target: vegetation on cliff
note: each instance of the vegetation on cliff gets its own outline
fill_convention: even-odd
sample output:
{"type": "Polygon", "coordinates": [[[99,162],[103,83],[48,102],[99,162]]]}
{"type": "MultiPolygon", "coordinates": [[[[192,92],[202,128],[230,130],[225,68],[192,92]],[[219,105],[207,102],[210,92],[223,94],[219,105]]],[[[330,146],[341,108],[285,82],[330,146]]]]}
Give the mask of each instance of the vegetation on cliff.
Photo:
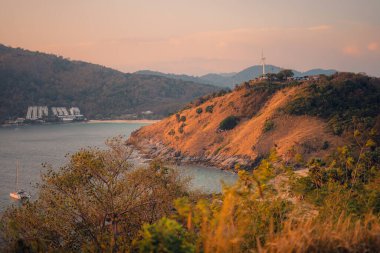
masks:
{"type": "Polygon", "coordinates": [[[311,82],[304,86],[296,98],[289,102],[284,109],[287,113],[298,115],[308,115],[320,117],[327,120],[333,132],[339,135],[346,131],[353,131],[353,125],[359,123],[363,125],[368,129],[374,126],[380,111],[380,82],[378,78],[373,78],[363,75],[356,75],[352,73],[340,73],[329,76],[322,76],[318,82],[311,82]]]}
{"type": "Polygon", "coordinates": [[[170,160],[175,153],[183,154],[175,159],[190,160],[225,168],[233,168],[235,164],[244,165],[248,168],[270,152],[271,148],[276,148],[279,155],[293,162],[297,160],[307,160],[313,157],[323,158],[330,155],[331,151],[342,145],[350,145],[355,141],[351,135],[356,128],[366,132],[373,128],[380,132],[380,79],[360,74],[346,73],[338,73],[331,76],[324,76],[304,81],[252,81],[243,83],[230,92],[223,92],[198,99],[177,113],[175,117],[186,117],[186,125],[181,127],[173,115],[156,124],[145,127],[132,134],[130,142],[143,151],[160,158],[170,160]],[[161,153],[156,151],[157,144],[167,148],[161,153]]]}

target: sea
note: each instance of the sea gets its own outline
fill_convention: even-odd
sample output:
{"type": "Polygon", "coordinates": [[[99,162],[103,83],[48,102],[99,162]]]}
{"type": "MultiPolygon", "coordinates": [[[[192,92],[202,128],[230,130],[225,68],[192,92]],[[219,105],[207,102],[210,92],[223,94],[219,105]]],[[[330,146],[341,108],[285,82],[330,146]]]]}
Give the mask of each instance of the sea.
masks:
{"type": "MultiPolygon", "coordinates": [[[[34,200],[38,193],[36,186],[40,181],[41,176],[46,170],[42,164],[50,164],[56,170],[68,162],[69,156],[82,148],[93,147],[106,148],[105,141],[109,138],[117,136],[121,136],[128,138],[133,131],[148,124],[149,123],[103,123],[79,122],[77,123],[34,125],[12,126],[0,127],[0,213],[11,205],[16,205],[20,204],[9,197],[9,193],[15,190],[15,186],[17,166],[19,163],[19,188],[25,190],[31,194],[34,200]]],[[[237,180],[237,176],[233,173],[209,167],[180,165],[182,166],[175,166],[183,177],[191,178],[191,188],[210,193],[216,193],[220,192],[222,188],[222,184],[232,184],[237,180]]],[[[142,160],[137,163],[144,165],[144,161],[142,160]]]]}

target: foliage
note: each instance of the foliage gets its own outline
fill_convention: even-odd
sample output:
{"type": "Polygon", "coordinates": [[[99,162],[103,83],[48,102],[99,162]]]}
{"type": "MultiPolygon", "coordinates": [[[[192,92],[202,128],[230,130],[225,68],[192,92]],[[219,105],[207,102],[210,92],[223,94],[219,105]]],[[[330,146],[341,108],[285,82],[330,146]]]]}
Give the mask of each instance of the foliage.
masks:
{"type": "Polygon", "coordinates": [[[69,163],[57,171],[50,169],[43,176],[39,191],[38,199],[24,206],[11,208],[4,213],[1,219],[1,230],[2,240],[11,248],[20,242],[34,251],[101,251],[105,250],[123,252],[129,249],[132,241],[138,234],[141,227],[144,223],[151,223],[172,212],[172,204],[175,198],[187,195],[187,184],[176,171],[165,167],[156,161],[146,168],[133,168],[126,159],[130,154],[130,150],[126,148],[121,139],[113,139],[108,142],[109,150],[102,150],[90,148],[82,150],[72,155],[69,163]]]}
{"type": "Polygon", "coordinates": [[[220,130],[230,130],[234,128],[239,122],[239,118],[235,116],[229,116],[220,122],[219,127],[220,130]]]}
{"type": "Polygon", "coordinates": [[[27,205],[7,210],[1,220],[2,239],[8,246],[7,250],[17,249],[40,251],[58,251],[163,252],[238,252],[377,252],[380,246],[380,149],[377,144],[378,136],[375,130],[360,132],[357,128],[353,137],[358,148],[343,146],[327,161],[315,158],[304,164],[302,157],[296,159],[308,172],[306,176],[299,176],[273,149],[258,165],[243,171],[237,163],[235,167],[239,177],[236,183],[229,186],[225,185],[221,193],[194,197],[187,192],[186,182],[179,178],[177,173],[157,162],[144,169],[132,168],[125,159],[129,151],[117,141],[109,143],[111,151],[103,151],[95,149],[85,149],[72,156],[69,164],[57,172],[51,171],[44,175],[39,198],[27,205]]]}
{"type": "Polygon", "coordinates": [[[194,246],[190,242],[186,240],[186,236],[187,232],[183,227],[174,220],[163,218],[157,222],[153,224],[144,224],[142,232],[142,239],[138,241],[139,252],[143,252],[178,253],[190,253],[195,251],[194,246]]]}
{"type": "Polygon", "coordinates": [[[266,120],[264,124],[263,133],[264,131],[264,133],[269,131],[273,129],[275,126],[274,122],[271,120],[266,120]]]}
{"type": "Polygon", "coordinates": [[[209,113],[213,113],[213,110],[214,106],[212,105],[210,105],[206,107],[205,111],[209,113]]]}
{"type": "Polygon", "coordinates": [[[187,231],[181,238],[192,245],[196,252],[341,252],[376,252],[380,246],[380,221],[378,216],[371,213],[379,214],[380,208],[380,181],[379,154],[373,137],[357,133],[355,137],[361,137],[358,142],[362,149],[356,156],[346,147],[340,148],[332,163],[328,164],[319,159],[313,159],[307,165],[310,175],[300,178],[292,179],[295,175],[283,163],[281,158],[277,156],[276,151],[272,150],[267,159],[263,159],[258,167],[251,171],[238,170],[239,178],[235,185],[224,188],[222,195],[217,195],[194,202],[185,197],[180,198],[175,201],[175,207],[178,212],[171,216],[187,231]],[[310,202],[317,206],[319,215],[312,215],[308,213],[299,216],[300,206],[294,206],[280,196],[279,192],[270,185],[273,179],[290,175],[293,192],[306,194],[305,199],[309,201],[311,196],[316,198],[310,202]],[[295,185],[304,187],[296,189],[295,185]]]}
{"type": "Polygon", "coordinates": [[[180,123],[181,121],[184,122],[186,121],[186,115],[185,117],[184,115],[180,117],[180,123]]]}
{"type": "Polygon", "coordinates": [[[191,104],[186,107],[190,108],[193,106],[199,106],[206,102],[207,101],[211,100],[213,98],[220,97],[225,95],[231,92],[232,91],[228,88],[226,88],[218,91],[216,91],[208,95],[203,96],[198,98],[194,101],[190,103],[191,104]]]}
{"type": "Polygon", "coordinates": [[[203,111],[204,110],[200,107],[196,109],[196,113],[199,114],[201,114],[203,111]]]}
{"type": "Polygon", "coordinates": [[[284,69],[282,70],[276,74],[276,76],[279,80],[284,81],[282,80],[287,80],[288,77],[293,77],[294,75],[293,71],[289,69],[284,69]]]}
{"type": "Polygon", "coordinates": [[[340,73],[332,76],[331,78],[321,77],[318,82],[308,82],[300,95],[291,101],[285,106],[284,110],[289,113],[297,115],[308,115],[321,117],[327,120],[331,129],[335,134],[340,135],[346,130],[353,130],[354,123],[363,125],[367,129],[373,127],[377,116],[380,110],[380,83],[379,79],[358,74],[344,73],[340,73]]]}
{"type": "Polygon", "coordinates": [[[293,190],[304,196],[307,200],[316,205],[323,206],[323,210],[320,215],[328,217],[333,217],[337,218],[342,212],[353,215],[358,216],[371,212],[380,213],[380,202],[378,197],[380,196],[380,188],[375,186],[380,181],[380,149],[374,144],[375,132],[371,131],[368,135],[361,134],[356,131],[355,134],[356,141],[359,148],[356,152],[346,146],[339,148],[329,164],[319,159],[312,159],[307,166],[309,170],[308,176],[296,179],[293,185],[293,190]]]}
{"type": "Polygon", "coordinates": [[[140,113],[147,110],[153,111],[155,117],[162,117],[176,111],[189,102],[200,96],[218,91],[218,87],[162,77],[137,74],[127,74],[101,66],[77,61],[70,61],[61,57],[18,49],[11,48],[0,45],[0,57],[3,63],[0,67],[0,118],[0,123],[10,117],[25,117],[28,105],[67,106],[78,106],[86,117],[93,119],[127,118],[136,113],[140,117],[147,117],[140,113]]]}
{"type": "Polygon", "coordinates": [[[178,129],[178,132],[182,134],[183,132],[184,134],[184,127],[187,125],[184,123],[182,123],[178,129]]]}
{"type": "Polygon", "coordinates": [[[193,233],[194,239],[194,244],[197,252],[245,252],[256,247],[267,240],[269,233],[281,231],[283,221],[287,219],[288,214],[291,209],[291,204],[284,200],[272,198],[271,192],[265,187],[265,183],[274,176],[275,170],[271,166],[269,161],[265,161],[257,171],[253,172],[239,171],[239,181],[233,186],[224,188],[222,196],[216,196],[212,199],[201,199],[194,203],[185,198],[176,199],[175,206],[178,212],[174,217],[186,227],[188,231],[193,233]]]}
{"type": "Polygon", "coordinates": [[[297,224],[286,223],[283,232],[271,239],[262,251],[263,252],[349,252],[378,252],[380,245],[380,223],[378,217],[368,214],[361,220],[355,221],[348,217],[340,216],[338,221],[328,218],[322,221],[317,221],[309,220],[303,221],[297,224]]]}
{"type": "Polygon", "coordinates": [[[324,141],[322,146],[322,150],[327,150],[328,149],[330,145],[328,141],[324,141]]]}

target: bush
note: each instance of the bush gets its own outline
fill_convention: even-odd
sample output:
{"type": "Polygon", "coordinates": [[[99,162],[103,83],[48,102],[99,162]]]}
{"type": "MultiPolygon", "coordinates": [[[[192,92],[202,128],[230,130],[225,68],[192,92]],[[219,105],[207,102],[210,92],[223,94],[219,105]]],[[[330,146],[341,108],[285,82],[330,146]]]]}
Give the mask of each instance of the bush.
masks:
{"type": "Polygon", "coordinates": [[[149,252],[186,253],[195,252],[195,247],[186,238],[187,231],[180,225],[177,221],[165,218],[163,218],[154,224],[144,224],[142,233],[142,238],[137,244],[140,252],[149,252]]]}
{"type": "Polygon", "coordinates": [[[263,128],[264,133],[269,131],[273,129],[274,127],[275,126],[273,121],[271,120],[266,120],[264,124],[264,130],[263,128]]]}
{"type": "Polygon", "coordinates": [[[328,149],[330,145],[328,141],[324,141],[323,146],[322,144],[322,149],[325,150],[327,150],[328,149]]]}
{"type": "Polygon", "coordinates": [[[168,134],[171,136],[174,136],[175,134],[175,130],[173,129],[171,129],[168,134]]]}
{"type": "Polygon", "coordinates": [[[212,105],[210,105],[206,107],[205,111],[209,113],[213,113],[213,110],[214,106],[212,105]]]}
{"type": "Polygon", "coordinates": [[[186,120],[186,116],[181,116],[180,119],[180,121],[185,122],[186,120]]]}
{"type": "Polygon", "coordinates": [[[220,122],[219,127],[220,130],[230,130],[234,128],[239,122],[239,118],[235,116],[229,116],[224,119],[224,120],[220,122]]]}
{"type": "Polygon", "coordinates": [[[181,132],[181,135],[184,131],[184,127],[187,125],[184,123],[182,123],[179,128],[178,130],[180,134],[181,132]]]}
{"type": "Polygon", "coordinates": [[[201,114],[203,111],[204,110],[200,107],[196,109],[196,113],[199,114],[201,114]]]}

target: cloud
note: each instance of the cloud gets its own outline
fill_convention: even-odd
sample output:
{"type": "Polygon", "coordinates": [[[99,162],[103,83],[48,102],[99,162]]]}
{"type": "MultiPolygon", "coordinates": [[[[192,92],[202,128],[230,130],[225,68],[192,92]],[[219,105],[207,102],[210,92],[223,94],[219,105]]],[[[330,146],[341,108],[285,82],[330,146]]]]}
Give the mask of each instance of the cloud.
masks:
{"type": "Polygon", "coordinates": [[[378,51],[379,49],[379,44],[376,42],[372,42],[367,45],[367,49],[370,51],[378,51]]]}
{"type": "Polygon", "coordinates": [[[324,31],[332,29],[332,26],[328,25],[320,25],[316,26],[308,27],[307,30],[312,31],[324,31]]]}
{"type": "Polygon", "coordinates": [[[351,56],[357,56],[361,54],[361,52],[359,48],[357,46],[353,45],[347,45],[349,46],[345,46],[342,50],[343,54],[351,56]]]}

